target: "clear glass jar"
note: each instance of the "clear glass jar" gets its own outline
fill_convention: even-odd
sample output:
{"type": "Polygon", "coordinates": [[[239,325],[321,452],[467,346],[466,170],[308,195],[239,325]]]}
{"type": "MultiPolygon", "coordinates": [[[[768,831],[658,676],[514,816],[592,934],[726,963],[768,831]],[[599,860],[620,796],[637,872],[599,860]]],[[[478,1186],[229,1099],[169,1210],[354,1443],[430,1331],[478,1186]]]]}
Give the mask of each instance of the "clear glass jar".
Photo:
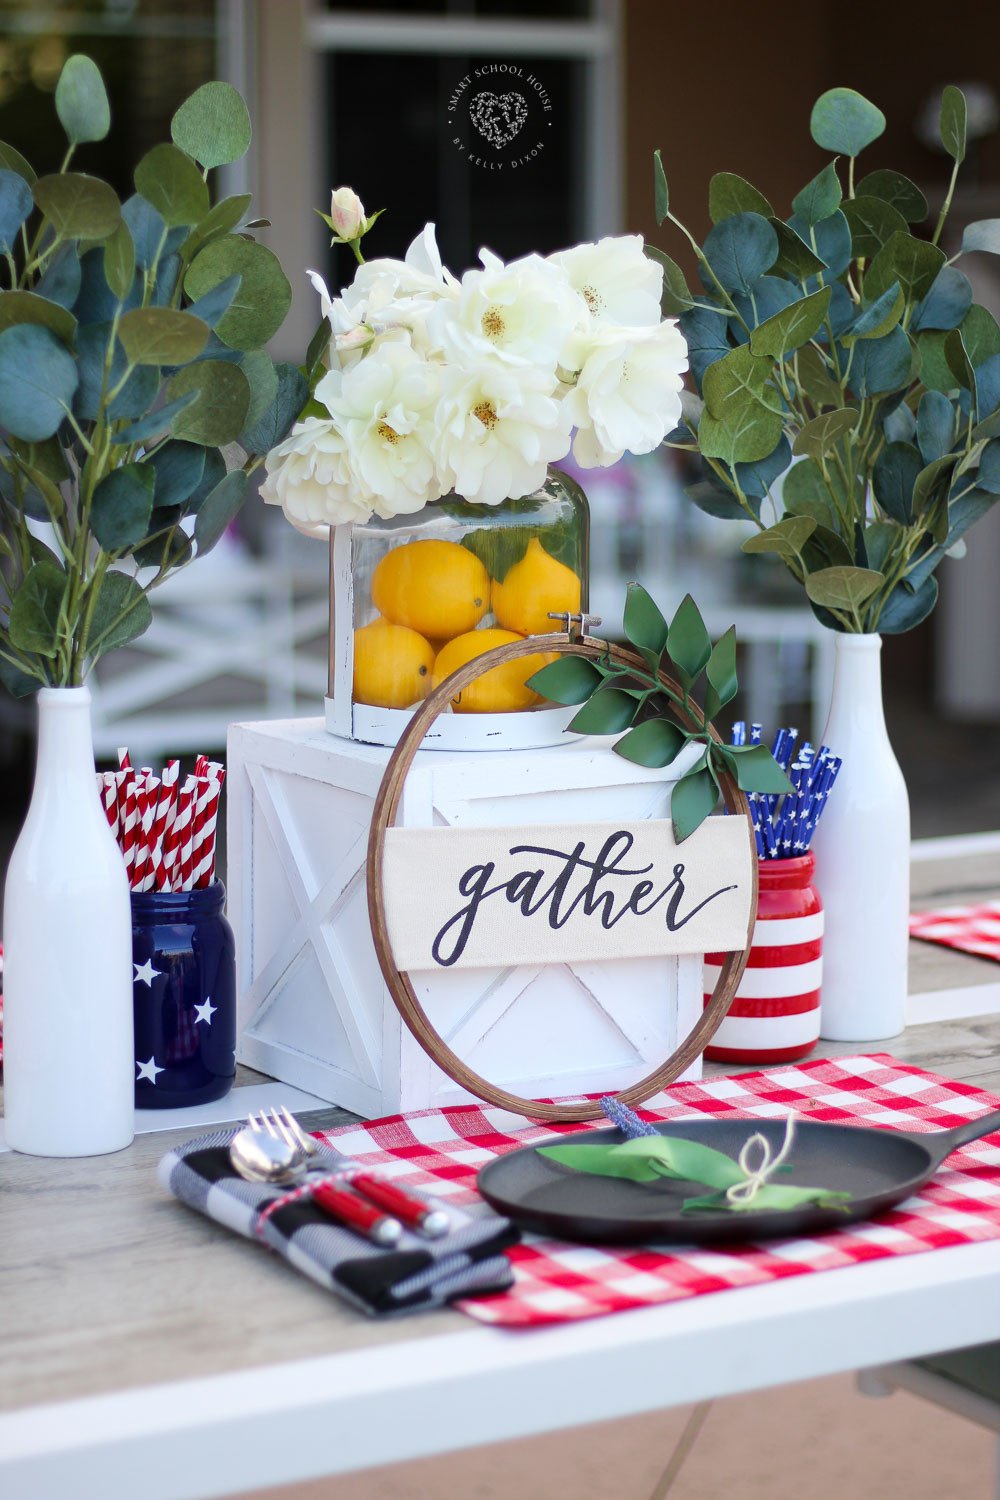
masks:
{"type": "MultiPolygon", "coordinates": [[[[336,733],[378,744],[394,744],[414,709],[440,681],[473,656],[506,642],[566,629],[552,614],[577,614],[587,609],[589,574],[589,509],[579,485],[552,469],[544,485],[532,495],[493,506],[473,505],[457,497],[445,498],[412,515],[336,528],[331,535],[331,639],[328,726],[336,733]]],[[[493,669],[464,691],[431,729],[427,744],[463,748],[502,744],[524,747],[557,742],[571,713],[552,707],[526,686],[526,679],[549,659],[543,654],[493,669]]]]}

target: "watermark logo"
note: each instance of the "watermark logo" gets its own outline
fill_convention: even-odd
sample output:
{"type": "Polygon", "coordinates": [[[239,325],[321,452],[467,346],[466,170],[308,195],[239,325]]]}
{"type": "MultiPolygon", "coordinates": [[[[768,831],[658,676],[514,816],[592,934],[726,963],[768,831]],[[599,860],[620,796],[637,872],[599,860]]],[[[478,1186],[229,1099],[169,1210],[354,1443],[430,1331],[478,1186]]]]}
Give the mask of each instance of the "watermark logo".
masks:
{"type": "Polygon", "coordinates": [[[552,125],[552,102],[544,83],[533,71],[515,63],[491,63],[477,67],[460,79],[450,95],[447,110],[454,148],[472,165],[491,171],[513,171],[531,164],[546,148],[548,131],[552,125]]]}

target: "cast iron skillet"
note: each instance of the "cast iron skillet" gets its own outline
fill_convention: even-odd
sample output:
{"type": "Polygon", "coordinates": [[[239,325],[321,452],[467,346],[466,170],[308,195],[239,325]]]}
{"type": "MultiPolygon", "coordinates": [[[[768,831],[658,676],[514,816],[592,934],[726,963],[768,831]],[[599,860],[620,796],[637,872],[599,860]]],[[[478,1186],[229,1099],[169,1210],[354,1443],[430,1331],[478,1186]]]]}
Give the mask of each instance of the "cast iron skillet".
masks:
{"type": "MultiPolygon", "coordinates": [[[[789,1172],[779,1172],[774,1183],[818,1186],[852,1195],[839,1210],[811,1205],[791,1211],[718,1211],[680,1212],[684,1199],[709,1192],[703,1185],[666,1179],[648,1184],[581,1173],[542,1156],[529,1146],[490,1161],[478,1174],[478,1189],[494,1209],[527,1228],[563,1238],[594,1243],[619,1243],[740,1241],[799,1236],[837,1228],[879,1214],[913,1194],[957,1147],[1000,1129],[1000,1112],[993,1112],[952,1129],[919,1133],[797,1119],[789,1172]]],[[[658,1133],[703,1142],[736,1158],[750,1134],[761,1133],[776,1155],[785,1137],[784,1119],[695,1118],[659,1124],[658,1133]]],[[[616,1128],[565,1135],[566,1143],[616,1144],[625,1138],[616,1128]]]]}

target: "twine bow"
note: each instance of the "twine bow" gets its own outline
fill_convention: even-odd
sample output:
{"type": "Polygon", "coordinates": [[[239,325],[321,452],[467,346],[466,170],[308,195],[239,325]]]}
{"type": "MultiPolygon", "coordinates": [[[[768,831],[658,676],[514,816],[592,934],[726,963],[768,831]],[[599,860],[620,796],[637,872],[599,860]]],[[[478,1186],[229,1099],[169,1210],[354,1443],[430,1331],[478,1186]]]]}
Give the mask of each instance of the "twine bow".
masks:
{"type": "Polygon", "coordinates": [[[727,1188],[725,1196],[730,1203],[749,1203],[754,1200],[758,1192],[785,1161],[791,1149],[795,1131],[795,1114],[791,1112],[786,1116],[784,1140],[777,1155],[772,1155],[771,1147],[765,1136],[758,1132],[749,1137],[740,1151],[738,1163],[746,1179],[727,1188]],[[759,1159],[754,1166],[754,1150],[759,1152],[759,1159]]]}

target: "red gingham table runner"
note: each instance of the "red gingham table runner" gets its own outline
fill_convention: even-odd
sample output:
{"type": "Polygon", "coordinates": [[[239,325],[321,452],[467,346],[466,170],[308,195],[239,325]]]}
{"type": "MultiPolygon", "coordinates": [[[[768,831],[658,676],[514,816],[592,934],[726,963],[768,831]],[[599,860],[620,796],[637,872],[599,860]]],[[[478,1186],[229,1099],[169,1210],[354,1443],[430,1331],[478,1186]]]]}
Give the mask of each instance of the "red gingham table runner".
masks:
{"type": "MultiPolygon", "coordinates": [[[[872,1220],[813,1238],[763,1242],[724,1250],[709,1247],[671,1248],[591,1247],[529,1235],[508,1253],[515,1270],[515,1286],[508,1293],[456,1303],[462,1311],[484,1323],[517,1328],[558,1323],[902,1255],[1000,1238],[1000,1136],[993,1136],[954,1152],[930,1184],[903,1205],[872,1220]]],[[[1000,1107],[1000,1100],[966,1084],[947,1080],[882,1054],[792,1064],[767,1071],[675,1085],[638,1112],[651,1121],[704,1114],[780,1118],[790,1110],[812,1119],[910,1129],[948,1128],[1000,1107]]],[[[337,1148],[388,1174],[468,1208],[476,1203],[475,1179],[478,1168],[498,1154],[592,1126],[525,1123],[522,1117],[491,1107],[471,1105],[412,1113],[345,1127],[326,1133],[337,1148]]]]}
{"type": "Polygon", "coordinates": [[[973,906],[956,906],[911,914],[909,921],[910,937],[932,942],[975,955],[982,956],[1000,962],[1000,903],[992,902],[973,906]]]}

